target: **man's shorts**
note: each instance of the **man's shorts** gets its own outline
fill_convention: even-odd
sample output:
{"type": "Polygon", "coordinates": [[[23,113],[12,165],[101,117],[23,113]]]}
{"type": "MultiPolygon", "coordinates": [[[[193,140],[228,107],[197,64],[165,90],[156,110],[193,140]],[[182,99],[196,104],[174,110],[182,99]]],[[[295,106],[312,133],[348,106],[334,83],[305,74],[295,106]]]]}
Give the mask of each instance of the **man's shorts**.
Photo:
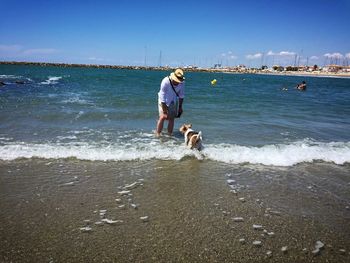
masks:
{"type": "MultiPolygon", "coordinates": [[[[177,116],[177,103],[172,102],[168,107],[168,118],[173,119],[177,116]]],[[[158,104],[159,115],[160,117],[163,113],[163,111],[160,101],[158,104]]]]}

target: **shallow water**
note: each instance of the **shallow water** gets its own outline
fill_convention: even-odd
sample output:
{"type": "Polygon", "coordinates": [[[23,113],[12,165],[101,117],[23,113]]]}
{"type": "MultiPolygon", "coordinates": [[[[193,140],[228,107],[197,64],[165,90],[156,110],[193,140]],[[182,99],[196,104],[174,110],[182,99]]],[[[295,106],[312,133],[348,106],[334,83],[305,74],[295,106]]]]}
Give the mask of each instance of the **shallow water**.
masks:
{"type": "MultiPolygon", "coordinates": [[[[194,154],[182,147],[183,140],[177,130],[173,138],[159,140],[153,136],[157,117],[157,95],[161,79],[170,72],[151,71],[48,67],[0,65],[0,81],[7,84],[0,89],[0,156],[1,160],[13,160],[19,158],[64,158],[73,157],[84,160],[136,160],[167,159],[178,160],[194,154]],[[24,81],[24,84],[17,84],[16,80],[24,81]]],[[[277,166],[289,166],[304,162],[324,161],[344,164],[350,161],[350,79],[228,74],[187,72],[186,93],[183,117],[176,122],[175,130],[183,123],[192,122],[194,130],[202,130],[205,149],[201,155],[196,154],[196,158],[234,164],[250,163],[277,166]],[[299,92],[294,88],[296,84],[305,79],[309,87],[306,92],[299,92]],[[210,82],[212,78],[217,78],[217,86],[211,86],[210,82]]]]}

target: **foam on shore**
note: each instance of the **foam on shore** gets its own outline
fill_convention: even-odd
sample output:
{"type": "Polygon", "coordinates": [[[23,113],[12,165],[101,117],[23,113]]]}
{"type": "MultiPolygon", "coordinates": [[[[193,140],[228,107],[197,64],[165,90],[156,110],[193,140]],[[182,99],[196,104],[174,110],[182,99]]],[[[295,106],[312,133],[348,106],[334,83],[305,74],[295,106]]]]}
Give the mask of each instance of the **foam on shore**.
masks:
{"type": "Polygon", "coordinates": [[[276,166],[291,166],[299,163],[319,161],[330,162],[340,165],[350,162],[350,142],[332,142],[328,143],[316,142],[312,142],[308,140],[299,141],[288,144],[273,144],[260,147],[252,146],[244,146],[232,144],[221,144],[219,145],[207,144],[202,152],[194,151],[187,148],[182,144],[175,140],[162,143],[156,140],[146,141],[140,140],[137,142],[123,142],[108,144],[93,144],[86,142],[52,143],[41,144],[37,143],[26,143],[10,142],[4,141],[0,147],[0,160],[13,160],[21,158],[33,158],[54,159],[75,158],[80,160],[99,161],[125,161],[157,159],[162,160],[180,160],[187,157],[222,162],[230,164],[242,164],[246,163],[276,166]]]}

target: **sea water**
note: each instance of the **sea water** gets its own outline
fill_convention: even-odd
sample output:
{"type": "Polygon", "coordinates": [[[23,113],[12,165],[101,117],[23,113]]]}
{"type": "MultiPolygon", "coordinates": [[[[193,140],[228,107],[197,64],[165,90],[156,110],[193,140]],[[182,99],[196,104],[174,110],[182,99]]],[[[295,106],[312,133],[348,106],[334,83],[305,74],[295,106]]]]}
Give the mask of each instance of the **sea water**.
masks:
{"type": "Polygon", "coordinates": [[[154,132],[158,115],[157,102],[157,95],[162,78],[169,75],[170,71],[151,71],[91,68],[71,68],[7,65],[0,65],[0,81],[6,84],[0,88],[0,159],[7,160],[36,157],[46,159],[75,158],[79,160],[126,161],[159,159],[164,160],[180,160],[186,157],[194,158],[199,160],[221,162],[229,164],[257,164],[269,166],[291,166],[302,163],[312,163],[318,161],[343,165],[350,162],[350,79],[317,77],[256,75],[192,72],[186,72],[184,112],[180,119],[176,119],[173,137],[155,138],[154,132]],[[199,153],[185,148],[183,139],[178,129],[182,123],[192,123],[194,130],[202,131],[204,150],[199,153]],[[295,89],[296,84],[304,80],[307,82],[307,90],[303,92],[295,89]],[[217,79],[217,85],[211,86],[211,79],[217,79]]]}

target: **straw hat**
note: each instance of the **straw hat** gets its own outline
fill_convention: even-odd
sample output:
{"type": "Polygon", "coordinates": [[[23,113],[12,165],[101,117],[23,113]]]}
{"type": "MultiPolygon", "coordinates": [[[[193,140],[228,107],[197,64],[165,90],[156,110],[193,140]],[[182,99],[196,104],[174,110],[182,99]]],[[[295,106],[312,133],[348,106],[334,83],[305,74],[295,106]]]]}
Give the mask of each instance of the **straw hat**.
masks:
{"type": "Polygon", "coordinates": [[[184,74],[182,69],[176,69],[175,71],[170,74],[171,79],[176,82],[181,83],[185,80],[184,74]]]}

